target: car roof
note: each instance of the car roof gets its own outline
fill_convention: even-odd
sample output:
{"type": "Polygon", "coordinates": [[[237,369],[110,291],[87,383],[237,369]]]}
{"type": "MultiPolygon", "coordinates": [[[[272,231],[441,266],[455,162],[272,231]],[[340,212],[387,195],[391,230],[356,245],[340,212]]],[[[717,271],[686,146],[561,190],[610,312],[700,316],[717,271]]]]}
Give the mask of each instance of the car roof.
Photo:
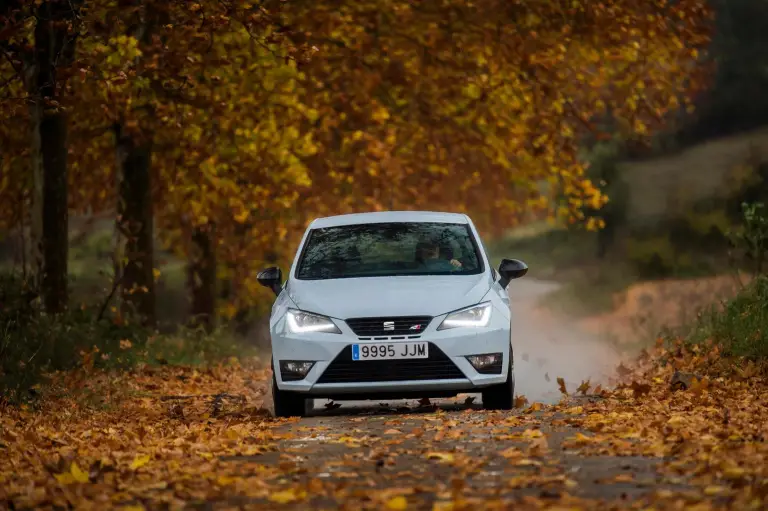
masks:
{"type": "Polygon", "coordinates": [[[445,212],[419,211],[386,211],[384,212],[373,212],[349,214],[325,217],[316,219],[310,224],[309,228],[323,228],[358,224],[381,223],[414,222],[421,222],[444,223],[465,224],[469,224],[469,219],[466,214],[445,212]]]}

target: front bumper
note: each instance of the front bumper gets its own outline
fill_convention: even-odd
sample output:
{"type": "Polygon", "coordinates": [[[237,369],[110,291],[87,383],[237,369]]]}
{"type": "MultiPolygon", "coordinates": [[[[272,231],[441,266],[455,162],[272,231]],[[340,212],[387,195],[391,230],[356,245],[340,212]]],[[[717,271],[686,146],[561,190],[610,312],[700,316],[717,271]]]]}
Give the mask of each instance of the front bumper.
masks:
{"type": "Polygon", "coordinates": [[[291,334],[278,322],[272,330],[272,349],[277,386],[280,390],[299,392],[320,397],[369,394],[391,394],[421,392],[425,394],[445,392],[469,392],[506,381],[511,355],[509,319],[497,314],[485,328],[458,328],[436,331],[443,318],[435,317],[421,335],[400,339],[361,340],[344,321],[334,320],[342,334],[321,333],[291,334]],[[356,343],[396,343],[401,342],[430,342],[430,358],[421,373],[417,360],[391,360],[393,380],[387,378],[382,362],[352,361],[349,357],[349,346],[356,343]],[[471,365],[466,356],[488,353],[502,353],[501,374],[481,374],[471,365]],[[279,369],[281,360],[305,360],[316,362],[303,380],[284,381],[279,369]],[[363,379],[374,379],[378,381],[355,381],[354,374],[365,373],[365,366],[372,370],[363,379]],[[339,363],[347,370],[346,377],[339,377],[340,371],[339,363]],[[407,379],[409,374],[418,374],[418,379],[407,379]],[[376,368],[369,364],[379,364],[376,368]],[[336,377],[328,377],[333,372],[336,377]]]}

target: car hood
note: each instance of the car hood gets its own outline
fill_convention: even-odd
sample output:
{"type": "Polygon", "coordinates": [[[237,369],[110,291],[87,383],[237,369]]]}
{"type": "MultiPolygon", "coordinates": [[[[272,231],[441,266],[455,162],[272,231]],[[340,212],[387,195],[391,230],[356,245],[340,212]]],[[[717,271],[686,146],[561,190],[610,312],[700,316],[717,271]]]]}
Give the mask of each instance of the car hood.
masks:
{"type": "Polygon", "coordinates": [[[488,291],[492,282],[488,274],[474,275],[372,277],[317,280],[291,280],[288,287],[289,296],[300,309],[342,319],[362,317],[425,315],[436,316],[478,303],[488,291]]]}

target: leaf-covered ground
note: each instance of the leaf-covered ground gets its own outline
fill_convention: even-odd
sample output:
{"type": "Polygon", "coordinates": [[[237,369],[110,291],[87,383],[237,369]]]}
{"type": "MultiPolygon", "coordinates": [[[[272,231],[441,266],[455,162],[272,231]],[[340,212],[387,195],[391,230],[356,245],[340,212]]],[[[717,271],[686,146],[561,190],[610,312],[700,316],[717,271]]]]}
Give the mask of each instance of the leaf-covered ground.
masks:
{"type": "Polygon", "coordinates": [[[204,371],[186,368],[143,368],[129,374],[73,373],[58,376],[56,388],[47,391],[37,407],[1,409],[0,424],[0,505],[13,509],[45,508],[202,509],[509,509],[765,509],[768,505],[768,383],[760,366],[723,362],[714,347],[694,353],[680,346],[671,351],[659,347],[635,365],[619,367],[623,383],[610,390],[588,388],[587,382],[552,407],[534,403],[512,412],[487,412],[462,399],[441,407],[416,405],[407,410],[380,408],[376,402],[354,409],[328,407],[305,419],[274,420],[263,409],[268,369],[235,362],[204,371]]]}

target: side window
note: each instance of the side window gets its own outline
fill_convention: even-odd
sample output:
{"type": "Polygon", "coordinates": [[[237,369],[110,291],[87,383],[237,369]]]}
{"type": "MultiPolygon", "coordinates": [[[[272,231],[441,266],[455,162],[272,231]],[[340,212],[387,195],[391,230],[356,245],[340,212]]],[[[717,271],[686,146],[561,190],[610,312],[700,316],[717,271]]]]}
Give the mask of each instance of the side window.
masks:
{"type": "MultiPolygon", "coordinates": [[[[489,258],[489,253],[487,249],[487,247],[482,239],[478,236],[477,238],[480,244],[480,246],[485,255],[485,256],[489,258]]],[[[491,265],[491,271],[494,282],[498,280],[499,276],[496,270],[491,265]]]]}

